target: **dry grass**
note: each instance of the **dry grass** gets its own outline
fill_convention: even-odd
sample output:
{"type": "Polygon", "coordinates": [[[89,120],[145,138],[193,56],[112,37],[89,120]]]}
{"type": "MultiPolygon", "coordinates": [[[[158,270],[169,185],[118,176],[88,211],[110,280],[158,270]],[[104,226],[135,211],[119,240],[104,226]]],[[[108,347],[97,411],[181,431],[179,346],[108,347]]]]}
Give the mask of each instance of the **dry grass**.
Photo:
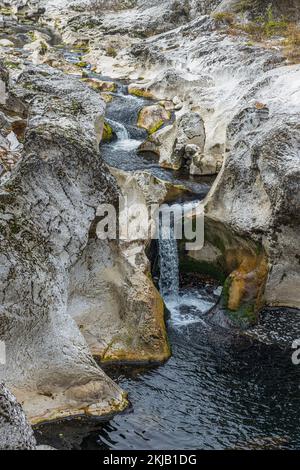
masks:
{"type": "Polygon", "coordinates": [[[218,23],[229,25],[233,25],[235,22],[236,17],[235,16],[233,13],[227,12],[219,12],[221,13],[217,13],[213,14],[213,16],[214,20],[218,23]]]}
{"type": "Polygon", "coordinates": [[[291,63],[300,63],[300,26],[296,24],[290,24],[288,27],[285,42],[285,47],[284,51],[287,58],[291,63]]]}
{"type": "Polygon", "coordinates": [[[278,45],[283,45],[283,52],[287,59],[292,63],[300,63],[300,25],[295,23],[289,22],[283,18],[275,18],[271,7],[269,5],[264,16],[257,18],[253,21],[243,22],[239,21],[239,17],[233,13],[227,12],[217,13],[213,15],[213,17],[219,27],[224,29],[226,33],[235,36],[242,34],[249,36],[249,45],[258,42],[266,44],[269,39],[275,40],[278,39],[278,45]],[[282,42],[282,37],[284,41],[282,42]]]}

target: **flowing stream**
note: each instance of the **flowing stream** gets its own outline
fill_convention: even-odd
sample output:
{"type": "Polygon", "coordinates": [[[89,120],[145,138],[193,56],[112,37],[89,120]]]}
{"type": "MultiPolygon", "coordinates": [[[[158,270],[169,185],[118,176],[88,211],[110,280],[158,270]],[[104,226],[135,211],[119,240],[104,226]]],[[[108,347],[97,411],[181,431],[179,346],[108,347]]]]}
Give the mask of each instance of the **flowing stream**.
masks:
{"type": "MultiPolygon", "coordinates": [[[[132,405],[129,410],[107,422],[79,419],[39,426],[35,431],[39,443],[50,444],[57,448],[72,449],[242,449],[291,449],[300,447],[300,369],[292,365],[290,348],[285,341],[282,345],[267,342],[259,330],[254,338],[232,332],[210,322],[208,312],[220,296],[220,286],[209,281],[182,282],[179,269],[177,242],[173,233],[167,240],[161,227],[159,239],[160,290],[169,312],[168,332],[173,354],[167,363],[154,367],[120,367],[106,368],[106,372],[128,392],[132,405]]],[[[160,168],[155,157],[143,158],[136,151],[139,144],[145,137],[145,133],[136,127],[138,113],[146,100],[127,95],[125,86],[120,85],[107,110],[107,118],[116,133],[116,141],[100,146],[103,157],[108,164],[129,171],[145,169],[162,178],[186,184],[194,193],[194,199],[201,200],[208,192],[210,184],[204,179],[193,180],[160,168]]],[[[271,315],[286,319],[278,328],[276,339],[284,337],[287,325],[299,322],[299,313],[275,311],[271,315]]]]}
{"type": "MultiPolygon", "coordinates": [[[[58,449],[132,449],[300,449],[300,368],[292,365],[291,341],[299,335],[300,311],[276,309],[263,312],[261,323],[246,335],[224,329],[210,321],[208,312],[220,296],[220,286],[208,280],[194,282],[190,279],[182,280],[179,266],[177,241],[173,233],[168,240],[161,229],[159,240],[160,289],[169,313],[167,327],[173,354],[170,360],[162,365],[154,367],[121,367],[107,368],[106,372],[128,392],[132,406],[125,412],[108,421],[80,418],[40,425],[34,430],[39,444],[48,444],[58,449]]],[[[136,126],[139,111],[148,101],[128,95],[126,85],[120,83],[107,110],[107,119],[115,131],[116,141],[101,146],[101,153],[108,164],[129,171],[147,169],[160,178],[186,185],[193,193],[193,198],[200,200],[209,192],[211,179],[193,178],[160,168],[156,157],[138,155],[137,148],[147,134],[136,126]]],[[[21,48],[29,30],[37,29],[36,25],[20,25],[14,32],[15,45],[21,48]]],[[[78,54],[66,51],[66,60],[78,62],[78,54]]]]}

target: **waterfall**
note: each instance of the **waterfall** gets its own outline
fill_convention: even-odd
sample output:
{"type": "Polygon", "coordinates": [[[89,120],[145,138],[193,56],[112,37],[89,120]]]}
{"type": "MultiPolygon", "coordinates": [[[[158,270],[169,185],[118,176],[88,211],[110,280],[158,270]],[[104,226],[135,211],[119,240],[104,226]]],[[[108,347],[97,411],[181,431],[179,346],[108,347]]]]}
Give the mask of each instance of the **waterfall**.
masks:
{"type": "Polygon", "coordinates": [[[123,150],[127,151],[134,150],[140,146],[141,142],[140,140],[132,139],[131,138],[129,133],[125,126],[121,123],[113,120],[107,120],[107,121],[112,127],[117,137],[117,141],[112,144],[115,151],[116,150],[123,150]]]}
{"type": "Polygon", "coordinates": [[[180,224],[185,213],[188,213],[198,203],[194,201],[183,205],[177,204],[166,206],[163,210],[161,207],[161,214],[158,225],[159,227],[159,255],[160,277],[159,284],[160,292],[167,307],[170,313],[172,326],[179,327],[195,323],[203,322],[202,315],[210,309],[214,305],[214,301],[212,302],[203,296],[201,292],[194,289],[179,289],[179,260],[178,245],[176,229],[180,220],[180,224]],[[163,214],[172,213],[174,217],[164,219],[163,214]],[[172,223],[165,223],[169,221],[172,223]]]}
{"type": "Polygon", "coordinates": [[[175,225],[174,220],[171,219],[170,226],[164,224],[162,219],[160,216],[159,223],[159,249],[160,271],[160,278],[159,285],[161,294],[167,306],[171,312],[175,309],[177,309],[179,304],[179,259],[177,241],[175,233],[175,225]]]}
{"type": "Polygon", "coordinates": [[[123,141],[129,139],[130,137],[128,132],[126,128],[122,123],[108,119],[107,121],[109,125],[111,125],[119,141],[123,141]]]}

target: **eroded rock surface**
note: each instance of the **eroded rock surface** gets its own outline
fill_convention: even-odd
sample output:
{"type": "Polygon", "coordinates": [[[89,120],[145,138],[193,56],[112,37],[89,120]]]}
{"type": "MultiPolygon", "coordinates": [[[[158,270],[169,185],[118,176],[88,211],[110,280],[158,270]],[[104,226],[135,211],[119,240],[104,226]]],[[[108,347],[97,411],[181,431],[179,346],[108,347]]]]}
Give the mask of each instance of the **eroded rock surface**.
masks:
{"type": "Polygon", "coordinates": [[[34,450],[36,447],[36,442],[31,428],[26,419],[24,412],[14,396],[8,390],[2,382],[0,385],[0,450],[34,450]]]}
{"type": "Polygon", "coordinates": [[[87,245],[90,227],[95,217],[97,206],[102,202],[113,202],[118,194],[116,184],[101,161],[97,148],[101,135],[103,123],[104,105],[100,97],[83,85],[52,69],[46,68],[28,68],[19,76],[15,84],[9,87],[3,108],[9,113],[12,107],[15,111],[18,103],[24,114],[28,116],[22,154],[18,163],[1,184],[1,275],[0,339],[6,343],[7,353],[7,364],[1,367],[1,377],[14,391],[18,399],[24,403],[25,411],[33,422],[80,413],[100,414],[111,413],[126,406],[125,395],[96,365],[81,334],[72,318],[67,314],[67,295],[69,283],[69,271],[87,245]]]}
{"type": "Polygon", "coordinates": [[[123,196],[127,201],[130,212],[124,212],[124,219],[120,221],[120,231],[127,223],[129,228],[120,233],[120,243],[97,239],[95,226],[95,232],[82,256],[72,269],[69,291],[69,312],[75,319],[87,341],[93,355],[105,362],[128,361],[137,362],[162,362],[169,358],[170,354],[165,327],[163,302],[151,278],[151,267],[144,250],[151,239],[150,234],[151,226],[146,225],[147,217],[140,207],[150,208],[150,204],[159,204],[168,198],[169,192],[174,190],[165,183],[154,178],[150,173],[138,172],[131,174],[115,169],[111,169],[117,180],[123,196]]]}

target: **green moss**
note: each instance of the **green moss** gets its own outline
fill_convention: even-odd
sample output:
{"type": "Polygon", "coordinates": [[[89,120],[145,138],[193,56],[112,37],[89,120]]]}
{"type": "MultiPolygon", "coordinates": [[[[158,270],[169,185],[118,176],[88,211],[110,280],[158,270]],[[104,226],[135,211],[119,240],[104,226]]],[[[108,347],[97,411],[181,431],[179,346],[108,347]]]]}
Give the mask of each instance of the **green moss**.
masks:
{"type": "Polygon", "coordinates": [[[155,133],[157,131],[164,125],[164,121],[162,120],[160,120],[154,124],[149,130],[150,131],[148,131],[150,135],[155,133]]]}
{"type": "Polygon", "coordinates": [[[111,45],[109,45],[108,47],[107,45],[106,52],[107,56],[114,58],[117,56],[117,52],[115,48],[111,45]]]}
{"type": "Polygon", "coordinates": [[[233,13],[227,12],[217,12],[219,13],[215,13],[212,15],[215,20],[215,21],[231,25],[233,24],[235,20],[235,16],[233,13]]]}
{"type": "Polygon", "coordinates": [[[153,97],[152,93],[147,90],[140,88],[130,88],[128,92],[129,92],[129,94],[139,97],[147,99],[153,99],[153,97]]]}
{"type": "Polygon", "coordinates": [[[226,279],[226,275],[222,268],[214,263],[210,263],[205,261],[198,261],[186,255],[185,256],[181,256],[180,261],[180,271],[184,273],[195,273],[208,275],[217,280],[223,283],[226,279]]]}
{"type": "Polygon", "coordinates": [[[72,99],[71,104],[71,110],[72,114],[76,115],[81,112],[82,112],[82,107],[81,103],[76,100],[77,99],[72,99]]]}
{"type": "Polygon", "coordinates": [[[226,245],[226,238],[223,236],[222,238],[222,231],[216,229],[206,224],[205,229],[205,240],[206,240],[212,245],[218,249],[223,255],[226,253],[226,248],[225,243],[226,245]]]}
{"type": "Polygon", "coordinates": [[[247,328],[256,324],[257,322],[257,315],[255,305],[254,303],[246,302],[241,304],[237,310],[229,310],[228,306],[230,294],[230,290],[232,281],[230,277],[225,280],[221,297],[221,304],[226,314],[229,318],[237,327],[242,328],[247,328]]]}
{"type": "Polygon", "coordinates": [[[236,311],[227,310],[227,312],[228,316],[233,323],[237,326],[241,328],[249,328],[250,326],[254,326],[257,322],[257,315],[255,312],[255,308],[253,304],[244,304],[236,311]]]}
{"type": "Polygon", "coordinates": [[[87,62],[83,61],[80,61],[75,64],[75,65],[80,68],[86,68],[89,64],[87,62]]]}
{"type": "Polygon", "coordinates": [[[106,122],[104,122],[103,132],[102,139],[103,142],[110,142],[112,140],[113,136],[113,130],[111,126],[106,122]]]}
{"type": "Polygon", "coordinates": [[[20,64],[12,61],[6,60],[5,59],[4,63],[7,68],[12,69],[18,69],[22,66],[20,64]]]}

